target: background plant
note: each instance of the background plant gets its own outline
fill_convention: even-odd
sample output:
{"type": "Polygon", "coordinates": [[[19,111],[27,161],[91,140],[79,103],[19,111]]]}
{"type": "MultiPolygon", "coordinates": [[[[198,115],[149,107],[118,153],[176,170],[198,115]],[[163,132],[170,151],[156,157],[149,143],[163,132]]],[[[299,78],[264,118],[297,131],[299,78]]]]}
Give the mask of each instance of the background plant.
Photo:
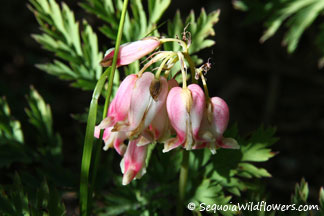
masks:
{"type": "MultiPolygon", "coordinates": [[[[24,141],[18,121],[13,119],[12,115],[8,113],[8,104],[3,101],[4,114],[0,121],[4,126],[1,134],[2,146],[4,150],[0,153],[8,155],[1,158],[4,160],[2,170],[7,174],[1,175],[2,182],[8,184],[14,176],[14,171],[18,171],[24,184],[38,189],[45,175],[47,181],[52,181],[61,194],[70,191],[77,191],[78,171],[65,170],[61,163],[63,158],[59,136],[51,128],[51,120],[48,116],[50,112],[46,105],[37,105],[36,95],[28,97],[28,101],[33,101],[25,118],[30,118],[31,126],[25,127],[27,134],[38,132],[34,137],[35,141],[24,141]]],[[[97,29],[93,28],[85,21],[78,25],[71,11],[66,5],[61,7],[54,1],[32,1],[30,6],[37,18],[44,34],[35,36],[35,39],[54,55],[50,63],[40,64],[39,68],[62,79],[67,80],[75,87],[87,90],[92,90],[103,71],[96,62],[100,61],[105,48],[113,45],[106,42],[99,46],[96,34],[97,29]]],[[[266,177],[270,176],[268,172],[257,166],[257,162],[265,161],[273,156],[269,147],[274,141],[272,128],[260,129],[243,138],[239,137],[234,127],[227,132],[239,140],[243,147],[239,153],[223,151],[219,151],[216,157],[211,162],[207,159],[211,157],[210,152],[198,151],[191,153],[190,157],[192,173],[199,173],[190,177],[188,192],[188,200],[224,203],[234,199],[241,200],[249,200],[249,192],[259,191],[257,184],[251,184],[250,178],[266,177]],[[233,160],[224,160],[233,155],[233,160]],[[196,181],[203,177],[203,182],[196,181]],[[201,170],[201,165],[207,169],[201,170]],[[211,199],[210,195],[217,195],[211,199]]],[[[120,186],[121,179],[114,176],[120,176],[118,164],[113,163],[114,153],[108,152],[102,158],[103,166],[99,167],[99,172],[96,184],[94,210],[96,214],[110,215],[123,214],[167,214],[175,208],[166,202],[177,197],[167,192],[177,190],[177,176],[180,160],[179,151],[172,154],[161,154],[158,148],[149,164],[154,167],[142,180],[131,184],[131,189],[120,186]],[[161,176],[161,172],[166,170],[170,173],[161,176]],[[162,203],[169,208],[161,210],[162,203]],[[107,164],[114,168],[107,171],[107,164]],[[167,161],[174,161],[173,167],[167,161]]],[[[123,42],[135,40],[148,33],[172,36],[179,35],[188,21],[181,21],[180,13],[176,15],[171,24],[165,24],[170,29],[162,33],[158,33],[162,27],[155,29],[159,25],[163,10],[156,10],[168,7],[169,1],[157,1],[143,2],[151,12],[144,15],[142,1],[131,1],[132,11],[126,20],[125,25],[130,27],[123,35],[123,42]],[[179,30],[172,29],[175,25],[179,30]]],[[[110,14],[111,19],[98,30],[113,40],[116,33],[121,5],[108,1],[88,1],[82,3],[82,7],[104,19],[110,14]]],[[[188,29],[200,44],[191,50],[192,54],[212,45],[213,41],[204,37],[208,33],[213,33],[211,24],[217,20],[217,13],[213,12],[208,15],[203,12],[196,18],[192,12],[187,20],[191,20],[188,29]]],[[[3,204],[10,202],[14,206],[10,187],[6,187],[1,194],[3,204]]],[[[135,63],[120,74],[135,73],[140,63],[135,63]]],[[[28,207],[25,203],[23,208],[18,208],[17,212],[28,207]]],[[[82,120],[84,115],[78,115],[78,119],[82,120]]],[[[20,200],[27,200],[22,194],[20,200]]],[[[42,208],[50,208],[45,203],[42,208]]],[[[118,75],[114,84],[118,84],[118,75]]],[[[76,145],[70,143],[63,145],[76,145]]],[[[59,205],[59,200],[55,201],[59,205]]],[[[87,16],[92,19],[95,17],[87,16]]]]}

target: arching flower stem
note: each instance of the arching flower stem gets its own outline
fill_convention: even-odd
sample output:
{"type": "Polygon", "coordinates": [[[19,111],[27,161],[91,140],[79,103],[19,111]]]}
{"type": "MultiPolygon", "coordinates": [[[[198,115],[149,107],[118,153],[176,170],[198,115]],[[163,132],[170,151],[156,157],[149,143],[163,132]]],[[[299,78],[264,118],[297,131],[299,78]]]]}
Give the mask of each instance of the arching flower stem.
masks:
{"type": "Polygon", "coordinates": [[[183,56],[182,52],[178,51],[177,54],[179,59],[182,76],[182,80],[183,80],[182,86],[183,88],[187,88],[187,68],[184,61],[184,54],[183,56]]]}
{"type": "Polygon", "coordinates": [[[161,44],[162,43],[169,42],[177,42],[182,46],[183,50],[183,52],[187,53],[188,52],[188,48],[187,44],[183,41],[178,39],[172,38],[162,38],[164,39],[160,39],[161,44]]]}
{"type": "Polygon", "coordinates": [[[197,84],[199,82],[195,79],[196,67],[194,61],[192,59],[188,53],[189,52],[184,52],[183,54],[189,65],[191,73],[192,80],[192,84],[193,83],[197,84]]]}
{"type": "Polygon", "coordinates": [[[145,72],[146,69],[150,66],[156,62],[161,60],[165,58],[171,54],[175,52],[172,51],[162,51],[160,52],[153,57],[150,61],[148,61],[138,73],[138,76],[141,76],[143,72],[145,72]]]}
{"type": "MultiPolygon", "coordinates": [[[[175,56],[175,53],[170,54],[169,56],[165,57],[165,58],[162,62],[157,71],[155,75],[156,78],[159,78],[162,71],[164,67],[168,62],[169,60],[175,56]]],[[[171,68],[168,68],[169,71],[171,68]]]]}

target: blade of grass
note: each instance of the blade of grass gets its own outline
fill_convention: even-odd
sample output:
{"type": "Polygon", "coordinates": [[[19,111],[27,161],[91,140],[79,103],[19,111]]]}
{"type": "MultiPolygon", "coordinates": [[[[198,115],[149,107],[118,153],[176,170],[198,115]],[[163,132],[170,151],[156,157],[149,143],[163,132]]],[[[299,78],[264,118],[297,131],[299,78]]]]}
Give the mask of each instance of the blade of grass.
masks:
{"type": "Polygon", "coordinates": [[[89,209],[88,207],[90,202],[89,201],[88,185],[89,183],[89,171],[94,138],[94,129],[96,121],[97,108],[98,104],[98,99],[101,93],[102,89],[104,85],[111,68],[107,68],[98,81],[94,90],[91,101],[89,111],[87,123],[86,132],[83,150],[82,160],[81,164],[80,185],[80,199],[81,215],[88,215],[89,209]]]}
{"type": "MultiPolygon", "coordinates": [[[[93,185],[95,181],[99,160],[100,162],[100,155],[101,151],[99,150],[96,151],[95,160],[90,190],[89,190],[88,186],[89,182],[89,167],[90,169],[92,151],[94,138],[94,130],[96,119],[98,100],[110,68],[111,72],[109,78],[108,89],[105,102],[103,117],[103,119],[106,117],[108,109],[109,100],[111,95],[113,82],[117,63],[117,59],[121,40],[128,3],[128,0],[125,0],[123,6],[119,27],[116,41],[115,50],[112,66],[106,70],[99,80],[94,91],[92,100],[91,100],[86,131],[85,141],[84,146],[83,152],[81,169],[80,188],[80,195],[81,215],[88,215],[89,211],[90,201],[93,185]]],[[[100,136],[100,141],[102,136],[102,130],[100,136]]]]}
{"type": "MultiPolygon", "coordinates": [[[[109,80],[107,93],[104,106],[104,110],[102,118],[102,120],[107,117],[108,107],[112,91],[114,77],[116,69],[118,56],[119,48],[121,42],[123,29],[124,25],[125,17],[127,10],[128,0],[124,0],[123,8],[120,21],[116,42],[112,65],[111,68],[111,73],[109,77],[109,80]]],[[[92,189],[96,178],[97,173],[98,165],[100,161],[101,153],[101,148],[98,147],[96,151],[94,164],[93,169],[92,182],[91,180],[92,189]]],[[[101,130],[99,140],[101,140],[103,135],[103,130],[101,130]]]]}

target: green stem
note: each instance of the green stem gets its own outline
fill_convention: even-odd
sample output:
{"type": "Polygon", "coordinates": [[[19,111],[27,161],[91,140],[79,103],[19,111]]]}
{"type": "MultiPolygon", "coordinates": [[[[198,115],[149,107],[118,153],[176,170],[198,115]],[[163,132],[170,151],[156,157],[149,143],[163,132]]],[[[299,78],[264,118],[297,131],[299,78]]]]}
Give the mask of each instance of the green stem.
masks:
{"type": "Polygon", "coordinates": [[[180,52],[177,52],[179,60],[181,72],[182,74],[182,79],[183,81],[182,86],[184,89],[187,88],[187,70],[185,68],[186,66],[184,61],[184,57],[182,53],[183,52],[178,51],[180,52]]]}
{"type": "Polygon", "coordinates": [[[90,198],[88,189],[89,181],[89,171],[91,160],[92,151],[94,138],[94,129],[96,121],[97,107],[98,103],[98,99],[100,96],[103,87],[109,72],[108,68],[101,76],[97,83],[93,93],[92,98],[90,105],[87,123],[86,132],[83,150],[80,179],[80,197],[81,215],[88,215],[89,211],[89,198],[90,198]]]}
{"type": "MultiPolygon", "coordinates": [[[[89,167],[90,169],[92,151],[94,138],[94,129],[96,121],[96,115],[97,111],[98,99],[101,93],[104,84],[108,75],[109,71],[111,71],[109,78],[108,89],[104,109],[103,115],[103,119],[106,117],[108,109],[109,100],[111,95],[113,82],[117,63],[119,48],[121,41],[125,18],[126,12],[127,12],[128,0],[125,0],[124,2],[119,25],[112,65],[110,70],[108,68],[101,77],[98,82],[94,91],[90,106],[87,124],[83,153],[82,158],[81,170],[80,183],[80,197],[81,215],[88,215],[90,211],[89,205],[91,200],[91,196],[93,185],[95,181],[98,166],[100,159],[100,154],[101,152],[99,146],[97,149],[95,158],[94,169],[92,175],[92,185],[90,189],[90,194],[88,189],[89,181],[89,167]]],[[[100,141],[102,136],[102,130],[100,136],[100,141]]]]}
{"type": "Polygon", "coordinates": [[[187,44],[183,41],[178,39],[172,38],[164,38],[160,39],[161,44],[162,43],[169,42],[176,42],[180,43],[181,47],[182,45],[183,51],[187,53],[188,51],[188,49],[187,44]]]}
{"type": "MultiPolygon", "coordinates": [[[[123,28],[124,24],[125,16],[127,10],[128,0],[125,0],[124,3],[122,11],[121,18],[117,35],[115,49],[113,60],[111,68],[111,74],[110,72],[108,87],[106,96],[105,101],[103,114],[102,119],[106,118],[108,111],[108,107],[110,100],[110,99],[112,92],[113,82],[116,69],[118,56],[119,48],[121,41],[123,28]]],[[[95,160],[93,166],[92,179],[91,183],[92,189],[95,182],[99,165],[98,165],[100,161],[101,155],[101,147],[97,147],[95,155],[95,160]]],[[[101,130],[99,140],[102,140],[103,132],[103,130],[101,130]]]]}
{"type": "Polygon", "coordinates": [[[159,78],[162,71],[164,67],[168,60],[169,61],[173,56],[173,54],[170,54],[170,56],[168,56],[163,60],[156,73],[155,77],[158,78],[159,78]]]}
{"type": "Polygon", "coordinates": [[[185,58],[188,62],[190,68],[191,74],[192,83],[193,83],[197,84],[198,82],[195,78],[195,74],[196,68],[195,64],[188,53],[189,52],[187,52],[183,53],[183,54],[185,58]]]}
{"type": "Polygon", "coordinates": [[[178,199],[177,212],[177,216],[183,216],[184,200],[185,198],[186,186],[188,174],[189,155],[189,151],[185,150],[182,151],[183,156],[180,170],[179,183],[179,190],[178,199]]]}

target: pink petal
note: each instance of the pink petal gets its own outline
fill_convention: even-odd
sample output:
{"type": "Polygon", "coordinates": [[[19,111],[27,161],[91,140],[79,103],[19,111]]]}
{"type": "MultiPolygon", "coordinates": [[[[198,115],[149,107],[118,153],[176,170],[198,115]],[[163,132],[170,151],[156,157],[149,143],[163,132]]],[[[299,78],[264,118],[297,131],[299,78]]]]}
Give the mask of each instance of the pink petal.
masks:
{"type": "MultiPolygon", "coordinates": [[[[171,132],[171,128],[170,123],[167,112],[166,105],[166,100],[164,100],[162,107],[159,113],[156,115],[151,124],[151,129],[153,132],[156,140],[161,141],[159,142],[163,141],[170,136],[171,132]]],[[[172,80],[168,80],[168,88],[169,90],[174,87],[178,86],[178,84],[176,80],[174,79],[170,79],[172,80]]]]}
{"type": "Polygon", "coordinates": [[[146,72],[139,78],[138,78],[135,84],[135,88],[132,90],[132,94],[131,98],[130,107],[128,114],[129,125],[117,124],[113,130],[120,131],[132,131],[129,135],[130,139],[136,138],[149,126],[156,115],[161,109],[165,100],[167,93],[167,82],[164,77],[160,77],[160,80],[157,81],[152,73],[146,72]],[[157,87],[153,85],[157,83],[157,87]]]}
{"type": "Polygon", "coordinates": [[[214,97],[210,100],[212,104],[213,118],[211,126],[218,136],[222,135],[225,131],[227,127],[229,119],[229,110],[227,105],[225,101],[222,99],[218,97],[214,97]]]}
{"type": "Polygon", "coordinates": [[[165,143],[163,152],[166,152],[183,144],[185,140],[187,132],[187,126],[189,118],[189,114],[187,109],[188,99],[188,93],[185,92],[189,90],[185,90],[179,87],[175,87],[170,90],[170,91],[167,98],[167,103],[166,103],[169,119],[172,126],[175,130],[177,134],[177,137],[169,140],[165,143]]]}
{"type": "Polygon", "coordinates": [[[194,137],[197,137],[203,116],[205,107],[205,96],[203,91],[199,85],[195,84],[192,84],[188,86],[188,88],[191,92],[192,98],[192,106],[190,112],[190,117],[192,130],[194,137]]]}
{"type": "MultiPolygon", "coordinates": [[[[129,43],[122,44],[119,49],[118,57],[117,62],[117,66],[127,65],[141,58],[155,50],[156,48],[160,46],[160,42],[158,38],[154,37],[146,37],[141,40],[129,43]]],[[[106,67],[111,66],[114,53],[114,48],[112,48],[107,51],[104,58],[101,62],[102,66],[106,67]]]]}
{"type": "Polygon", "coordinates": [[[137,143],[141,141],[139,140],[143,137],[140,137],[140,138],[130,141],[127,147],[127,149],[123,159],[123,163],[121,164],[123,172],[124,172],[122,184],[125,185],[129,184],[144,167],[145,169],[145,163],[147,152],[147,146],[137,146],[137,143]]]}
{"type": "Polygon", "coordinates": [[[109,115],[115,116],[114,117],[115,122],[122,121],[123,121],[127,118],[130,105],[131,97],[131,93],[135,85],[135,83],[137,79],[137,75],[133,74],[131,74],[126,77],[122,82],[119,87],[116,93],[116,95],[113,101],[115,102],[111,104],[112,110],[111,108],[111,113],[108,112],[108,116],[109,115]]]}

